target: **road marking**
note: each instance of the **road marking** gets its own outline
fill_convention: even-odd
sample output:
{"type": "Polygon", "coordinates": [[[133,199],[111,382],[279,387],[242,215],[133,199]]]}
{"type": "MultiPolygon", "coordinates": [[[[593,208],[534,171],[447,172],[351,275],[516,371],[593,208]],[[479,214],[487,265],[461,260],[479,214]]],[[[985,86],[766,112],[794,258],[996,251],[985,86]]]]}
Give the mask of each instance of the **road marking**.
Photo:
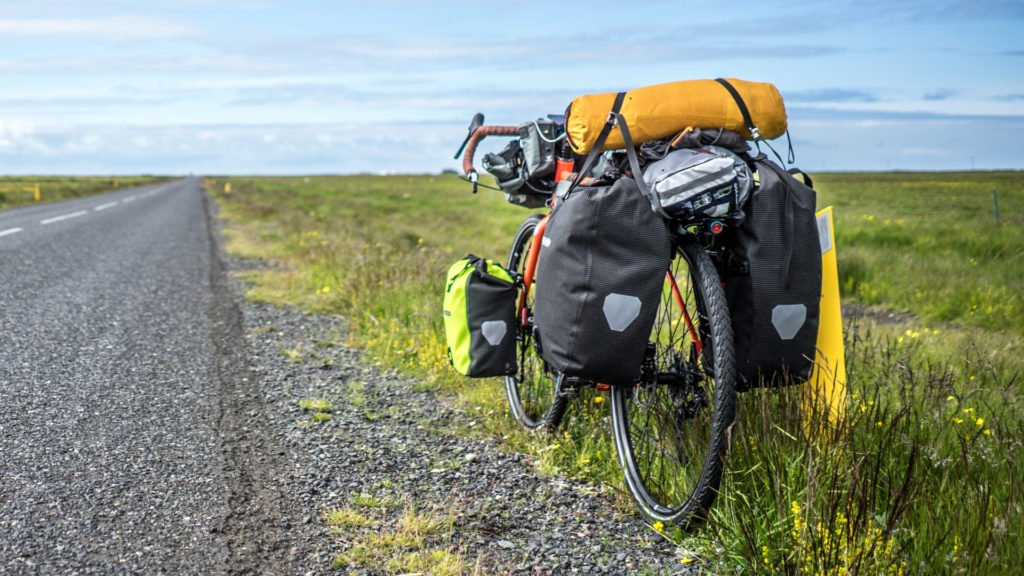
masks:
{"type": "Polygon", "coordinates": [[[0,237],[13,234],[19,233],[19,232],[23,231],[23,229],[19,227],[9,229],[1,231],[0,232],[0,237]]]}
{"type": "Polygon", "coordinates": [[[45,225],[58,222],[65,220],[82,216],[86,215],[88,212],[84,210],[75,212],[51,218],[40,221],[40,224],[45,225]]]}
{"type": "Polygon", "coordinates": [[[134,201],[136,198],[136,196],[131,196],[124,198],[122,201],[126,203],[129,202],[134,201]]]}
{"type": "Polygon", "coordinates": [[[117,205],[119,203],[116,201],[112,202],[111,202],[99,205],[93,208],[94,211],[100,211],[117,205]]]}

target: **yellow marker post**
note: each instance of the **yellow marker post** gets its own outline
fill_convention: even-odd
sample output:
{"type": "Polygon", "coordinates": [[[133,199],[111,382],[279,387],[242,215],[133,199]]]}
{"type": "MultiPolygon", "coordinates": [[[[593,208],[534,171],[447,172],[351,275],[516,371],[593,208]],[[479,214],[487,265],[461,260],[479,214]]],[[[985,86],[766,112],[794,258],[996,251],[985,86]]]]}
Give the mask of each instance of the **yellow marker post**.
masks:
{"type": "Polygon", "coordinates": [[[41,201],[41,188],[40,184],[36,183],[34,187],[34,199],[37,203],[41,201]]]}
{"type": "Polygon", "coordinates": [[[230,194],[232,189],[231,183],[227,181],[224,185],[224,193],[226,194],[230,194]]]}
{"type": "Polygon", "coordinates": [[[834,423],[846,414],[846,385],[847,379],[843,338],[842,320],[832,206],[817,212],[817,221],[822,253],[822,287],[818,336],[815,363],[808,385],[804,387],[803,402],[804,413],[809,417],[813,414],[827,414],[829,422],[834,423]]]}

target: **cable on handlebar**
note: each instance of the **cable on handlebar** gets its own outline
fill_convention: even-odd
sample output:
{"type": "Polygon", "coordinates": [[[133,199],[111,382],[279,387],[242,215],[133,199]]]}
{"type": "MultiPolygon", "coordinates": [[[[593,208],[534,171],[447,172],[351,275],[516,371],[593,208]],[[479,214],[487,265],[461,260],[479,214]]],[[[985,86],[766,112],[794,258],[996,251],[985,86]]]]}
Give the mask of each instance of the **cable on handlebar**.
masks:
{"type": "Polygon", "coordinates": [[[463,175],[457,176],[464,181],[474,184],[474,193],[477,186],[497,191],[502,191],[500,188],[493,186],[487,184],[481,183],[463,175]]]}

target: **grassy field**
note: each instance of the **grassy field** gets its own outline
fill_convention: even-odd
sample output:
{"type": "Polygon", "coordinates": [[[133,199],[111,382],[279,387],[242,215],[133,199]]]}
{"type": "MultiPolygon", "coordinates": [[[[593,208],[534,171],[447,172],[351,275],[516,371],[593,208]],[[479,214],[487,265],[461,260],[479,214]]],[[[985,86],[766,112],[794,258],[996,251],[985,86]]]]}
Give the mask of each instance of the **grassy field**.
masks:
{"type": "Polygon", "coordinates": [[[146,185],[165,180],[165,177],[140,176],[99,177],[71,176],[0,176],[0,210],[35,203],[36,188],[38,187],[41,202],[51,202],[95,194],[117,189],[146,185]]]}
{"type": "MultiPolygon", "coordinates": [[[[707,529],[687,535],[656,525],[684,549],[684,559],[724,572],[937,574],[942,573],[1001,574],[1019,569],[1024,547],[1020,518],[1024,493],[1024,416],[1021,399],[1024,269],[1024,174],[815,174],[820,206],[834,204],[843,299],[866,313],[846,330],[850,396],[848,417],[835,428],[806,440],[798,389],[744,393],[724,488],[707,529]],[[1002,224],[995,227],[991,190],[998,189],[1002,224]]],[[[511,237],[527,211],[506,204],[500,194],[484,190],[475,196],[454,176],[346,177],[232,179],[232,193],[224,194],[224,180],[207,181],[226,219],[227,248],[238,255],[270,259],[276,265],[247,272],[251,298],[348,316],[351,341],[382,361],[400,367],[483,417],[484,428],[511,449],[532,454],[540,471],[586,477],[601,483],[625,510],[632,505],[618,490],[621,481],[607,427],[607,404],[588,394],[575,403],[567,425],[555,436],[523,434],[507,414],[499,381],[463,381],[448,368],[439,311],[444,272],[452,261],[470,252],[504,261],[511,237]]]]}
{"type": "Polygon", "coordinates": [[[938,174],[824,174],[816,179],[823,205],[834,204],[843,221],[837,229],[844,297],[864,303],[915,314],[925,320],[949,322],[992,330],[1008,330],[1024,336],[1024,177],[1017,172],[938,174]],[[998,194],[1001,222],[996,226],[993,192],[998,194]]]}

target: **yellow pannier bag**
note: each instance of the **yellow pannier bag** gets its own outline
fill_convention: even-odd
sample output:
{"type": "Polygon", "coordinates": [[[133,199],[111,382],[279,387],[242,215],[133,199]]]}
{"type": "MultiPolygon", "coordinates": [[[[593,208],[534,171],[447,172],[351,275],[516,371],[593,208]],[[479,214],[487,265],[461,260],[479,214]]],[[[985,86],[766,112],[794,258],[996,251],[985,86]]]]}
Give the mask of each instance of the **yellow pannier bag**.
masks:
{"type": "MultiPolygon", "coordinates": [[[[724,82],[720,80],[697,80],[681,81],[645,87],[626,92],[620,111],[626,120],[635,145],[652,140],[669,137],[688,128],[723,128],[738,133],[749,140],[772,139],[783,135],[787,129],[787,119],[783,99],[775,86],[769,83],[752,82],[731,78],[724,82]],[[745,121],[742,104],[749,110],[749,121],[745,121]],[[734,97],[729,88],[730,84],[740,98],[734,97]]],[[[566,112],[566,129],[568,141],[576,154],[586,154],[594,147],[614,105],[618,93],[609,93],[579,96],[573,100],[566,112]]],[[[624,145],[621,131],[612,129],[601,149],[607,150],[622,149],[624,145]]]]}

